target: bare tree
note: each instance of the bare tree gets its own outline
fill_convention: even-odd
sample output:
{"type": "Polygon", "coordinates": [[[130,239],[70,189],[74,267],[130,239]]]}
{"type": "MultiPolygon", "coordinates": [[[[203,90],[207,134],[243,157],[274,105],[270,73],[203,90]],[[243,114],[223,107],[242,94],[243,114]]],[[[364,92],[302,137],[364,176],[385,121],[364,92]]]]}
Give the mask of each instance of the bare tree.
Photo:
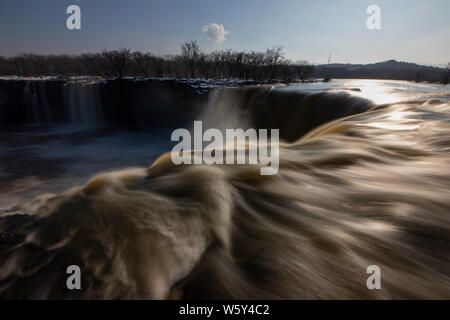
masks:
{"type": "Polygon", "coordinates": [[[131,57],[133,61],[137,67],[137,72],[141,74],[141,75],[145,77],[149,77],[152,73],[152,69],[153,59],[154,58],[150,52],[146,53],[142,53],[138,51],[136,51],[131,54],[131,57]]]}
{"type": "Polygon", "coordinates": [[[109,51],[103,50],[102,54],[108,61],[114,69],[118,78],[120,79],[123,78],[123,77],[125,70],[126,65],[128,64],[131,58],[130,50],[125,48],[118,50],[109,51]]]}
{"type": "Polygon", "coordinates": [[[99,53],[84,53],[77,57],[76,56],[77,64],[77,68],[74,73],[86,75],[92,75],[111,76],[111,74],[109,66],[109,62],[103,54],[99,53]]]}
{"type": "Polygon", "coordinates": [[[185,59],[188,75],[188,77],[193,78],[195,78],[195,71],[196,63],[199,57],[200,53],[200,49],[198,44],[197,41],[192,41],[186,42],[181,46],[182,57],[185,59]]]}
{"type": "Polygon", "coordinates": [[[212,77],[214,77],[216,79],[220,79],[221,77],[221,73],[220,71],[222,54],[221,51],[214,51],[209,54],[212,71],[212,77]]]}
{"type": "Polygon", "coordinates": [[[276,65],[277,65],[280,58],[282,58],[283,54],[282,53],[283,47],[279,46],[274,46],[273,48],[269,49],[266,50],[266,63],[268,67],[268,80],[271,81],[274,79],[276,65]]]}
{"type": "Polygon", "coordinates": [[[297,71],[298,77],[303,83],[308,79],[309,79],[314,72],[315,71],[315,67],[307,62],[308,61],[299,61],[297,64],[297,71]]]}
{"type": "Polygon", "coordinates": [[[27,71],[25,67],[26,63],[26,58],[22,56],[17,56],[12,59],[12,63],[16,71],[16,74],[20,76],[23,76],[27,74],[27,71]]]}

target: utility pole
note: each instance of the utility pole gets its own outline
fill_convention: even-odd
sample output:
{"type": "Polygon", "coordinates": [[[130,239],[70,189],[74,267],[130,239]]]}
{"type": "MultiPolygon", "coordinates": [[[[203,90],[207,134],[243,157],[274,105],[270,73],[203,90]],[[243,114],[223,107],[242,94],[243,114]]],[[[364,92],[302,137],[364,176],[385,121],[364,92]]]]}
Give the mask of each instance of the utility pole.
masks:
{"type": "MultiPolygon", "coordinates": [[[[331,81],[331,77],[329,76],[329,72],[331,71],[327,70],[325,78],[324,77],[323,82],[327,82],[331,81]]],[[[328,65],[330,64],[332,56],[332,55],[331,51],[329,54],[328,61],[328,65]]]]}

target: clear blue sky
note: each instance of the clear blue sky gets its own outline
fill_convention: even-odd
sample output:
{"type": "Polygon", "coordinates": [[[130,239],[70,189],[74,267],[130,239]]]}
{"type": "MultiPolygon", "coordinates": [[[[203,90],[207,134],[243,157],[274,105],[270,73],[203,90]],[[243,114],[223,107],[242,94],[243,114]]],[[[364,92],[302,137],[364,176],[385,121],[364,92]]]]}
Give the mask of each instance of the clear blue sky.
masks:
{"type": "Polygon", "coordinates": [[[366,63],[394,59],[429,64],[446,64],[450,59],[450,0],[280,0],[159,0],[6,0],[0,0],[0,54],[9,56],[24,52],[45,53],[78,53],[125,47],[135,50],[149,51],[160,54],[178,52],[181,43],[187,40],[197,40],[205,51],[224,48],[244,50],[263,50],[274,45],[283,45],[286,56],[293,60],[305,59],[315,63],[325,63],[331,51],[333,55],[332,62],[366,63]],[[66,28],[66,7],[74,3],[81,7],[82,30],[70,31],[66,28]],[[378,5],[381,9],[382,29],[378,31],[369,31],[366,26],[366,8],[372,4],[378,5]],[[212,43],[201,28],[211,23],[221,24],[228,32],[223,43],[212,43]]]}

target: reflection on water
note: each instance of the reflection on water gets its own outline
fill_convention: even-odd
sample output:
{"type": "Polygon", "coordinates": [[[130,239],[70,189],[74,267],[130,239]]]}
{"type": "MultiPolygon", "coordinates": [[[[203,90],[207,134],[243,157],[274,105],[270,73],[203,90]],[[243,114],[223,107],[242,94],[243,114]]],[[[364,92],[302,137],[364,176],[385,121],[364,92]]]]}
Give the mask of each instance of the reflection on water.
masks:
{"type": "Polygon", "coordinates": [[[148,132],[132,132],[102,128],[88,128],[81,126],[22,126],[16,127],[6,126],[0,129],[0,209],[5,209],[41,194],[61,192],[71,187],[84,184],[93,175],[99,172],[137,166],[141,167],[150,165],[160,154],[167,151],[170,147],[170,133],[166,130],[160,130],[148,132]]]}
{"type": "Polygon", "coordinates": [[[421,101],[434,98],[450,101],[450,85],[444,86],[439,84],[419,83],[403,81],[387,80],[356,80],[338,79],[328,83],[309,83],[289,86],[284,88],[284,90],[302,90],[315,92],[324,90],[337,91],[344,90],[354,95],[369,99],[378,104],[382,104],[409,101],[421,101]]]}

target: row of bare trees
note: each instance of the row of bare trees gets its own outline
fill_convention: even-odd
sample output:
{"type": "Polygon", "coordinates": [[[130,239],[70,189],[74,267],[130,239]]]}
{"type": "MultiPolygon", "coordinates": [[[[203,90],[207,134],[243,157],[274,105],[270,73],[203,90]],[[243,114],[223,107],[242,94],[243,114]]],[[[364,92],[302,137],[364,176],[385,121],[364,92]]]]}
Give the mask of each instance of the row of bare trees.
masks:
{"type": "Polygon", "coordinates": [[[196,78],[215,79],[235,79],[265,81],[280,81],[307,80],[314,73],[314,66],[304,61],[292,62],[284,58],[281,46],[268,49],[264,52],[223,50],[210,52],[203,52],[196,41],[188,41],[181,46],[181,53],[177,55],[166,55],[162,56],[125,49],[106,51],[76,55],[48,55],[24,54],[9,58],[0,57],[0,75],[37,76],[71,76],[84,75],[121,78],[127,76],[132,77],[185,78],[192,79],[196,78]]]}

